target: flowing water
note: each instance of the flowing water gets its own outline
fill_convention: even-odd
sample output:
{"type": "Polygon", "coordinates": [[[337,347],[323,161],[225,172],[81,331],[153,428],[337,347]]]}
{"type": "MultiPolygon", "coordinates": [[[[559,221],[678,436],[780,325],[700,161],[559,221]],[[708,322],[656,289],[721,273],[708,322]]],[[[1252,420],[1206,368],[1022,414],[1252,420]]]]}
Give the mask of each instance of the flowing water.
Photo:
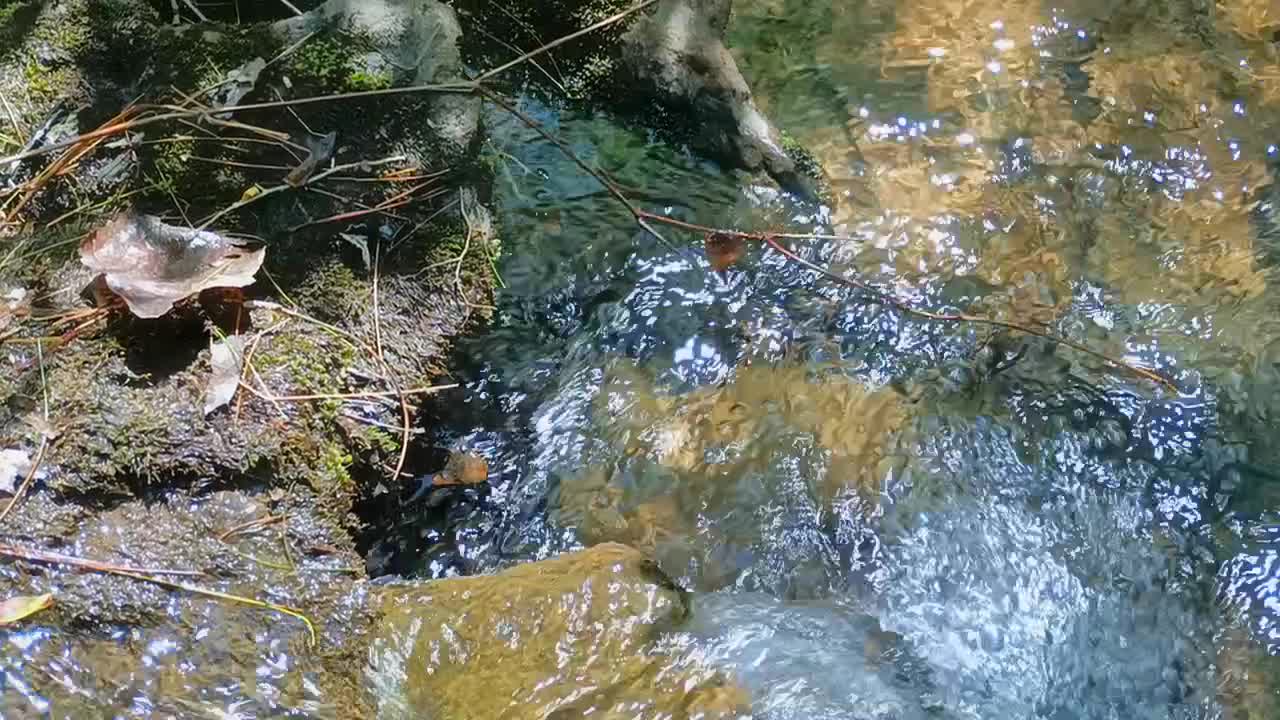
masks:
{"type": "MultiPolygon", "coordinates": [[[[786,242],[804,258],[921,307],[1040,327],[1174,379],[1176,392],[1067,347],[982,325],[937,323],[908,315],[755,244],[727,272],[712,271],[700,237],[665,228],[657,239],[547,140],[496,112],[488,118],[504,253],[494,326],[462,345],[464,400],[438,411],[436,445],[476,450],[489,460],[490,487],[428,511],[412,532],[420,579],[486,572],[613,540],[642,549],[693,596],[691,617],[659,640],[680,666],[721,671],[746,692],[760,720],[1280,718],[1280,413],[1280,294],[1271,288],[1280,242],[1273,176],[1280,153],[1280,19],[1267,0],[1064,0],[1056,4],[1026,0],[736,0],[730,42],[763,110],[819,159],[830,175],[830,206],[798,204],[761,179],[729,173],[636,127],[526,99],[522,107],[612,176],[645,208],[701,225],[832,235],[786,242]]],[[[178,637],[130,627],[84,645],[41,628],[6,635],[0,715],[57,716],[38,684],[119,717],[334,717],[311,654],[295,655],[283,638],[297,629],[257,610],[212,604],[178,637]],[[234,632],[205,643],[204,626],[231,624],[234,632]],[[137,674],[120,657],[141,655],[137,674]]],[[[138,529],[130,514],[104,520],[146,536],[181,537],[192,509],[172,500],[172,526],[138,529]]],[[[246,508],[216,497],[200,501],[212,527],[232,527],[246,508]]],[[[353,600],[323,620],[340,630],[365,610],[353,600]]],[[[504,618],[495,600],[504,639],[542,619],[504,618]]],[[[540,690],[568,676],[532,662],[540,690]]],[[[166,595],[156,589],[132,601],[141,610],[162,606],[166,595]]],[[[479,628],[484,611],[459,600],[460,613],[479,628]]],[[[370,680],[352,662],[353,684],[370,680]]]]}
{"type": "Polygon", "coordinates": [[[845,235],[791,242],[805,259],[872,283],[912,304],[1040,326],[1176,380],[1178,393],[1066,348],[981,326],[937,324],[905,315],[757,246],[726,273],[711,271],[699,236],[641,233],[621,206],[538,135],[494,116],[505,287],[494,327],[462,349],[475,363],[465,405],[451,409],[442,442],[475,449],[490,459],[492,492],[424,532],[423,577],[488,570],[611,539],[642,547],[695,596],[693,623],[664,640],[678,654],[731,672],[764,718],[1276,718],[1280,644],[1280,488],[1274,432],[1280,337],[1273,269],[1278,234],[1272,197],[1280,59],[1272,40],[1280,22],[1265,2],[1039,2],[738,0],[730,36],[736,55],[765,112],[817,155],[831,177],[833,207],[804,206],[632,129],[526,100],[525,107],[654,210],[703,225],[845,235]]]}

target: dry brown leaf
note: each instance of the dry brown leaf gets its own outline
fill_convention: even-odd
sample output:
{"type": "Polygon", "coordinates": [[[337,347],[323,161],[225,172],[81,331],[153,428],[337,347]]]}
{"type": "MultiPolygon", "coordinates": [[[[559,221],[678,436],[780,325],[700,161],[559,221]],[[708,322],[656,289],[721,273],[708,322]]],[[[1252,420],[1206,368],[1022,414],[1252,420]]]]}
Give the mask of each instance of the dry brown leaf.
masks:
{"type": "Polygon", "coordinates": [[[486,482],[488,478],[488,470],[487,461],[481,456],[471,453],[456,452],[451,455],[447,464],[443,471],[435,476],[433,480],[433,486],[477,485],[486,482]]]}
{"type": "Polygon", "coordinates": [[[51,607],[53,603],[53,597],[50,593],[37,596],[16,596],[0,601],[0,626],[14,624],[36,613],[51,607]]]}
{"type": "Polygon", "coordinates": [[[125,300],[133,314],[143,318],[156,318],[168,312],[176,302],[213,287],[242,287],[252,284],[265,256],[265,249],[252,250],[215,233],[166,224],[156,217],[121,213],[83,243],[80,250],[83,264],[101,274],[110,290],[125,300]]]}
{"type": "Polygon", "coordinates": [[[704,244],[707,257],[713,269],[719,272],[725,271],[743,257],[746,247],[745,241],[741,236],[710,233],[705,236],[704,244]]]}

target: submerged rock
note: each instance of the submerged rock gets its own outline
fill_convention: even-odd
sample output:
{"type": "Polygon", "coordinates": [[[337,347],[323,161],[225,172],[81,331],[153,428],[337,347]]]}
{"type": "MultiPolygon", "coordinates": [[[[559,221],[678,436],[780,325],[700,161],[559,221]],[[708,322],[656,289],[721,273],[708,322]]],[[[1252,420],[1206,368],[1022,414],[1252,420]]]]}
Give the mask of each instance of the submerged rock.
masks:
{"type": "Polygon", "coordinates": [[[730,14],[731,0],[663,0],[656,11],[639,19],[624,37],[622,75],[627,84],[672,113],[687,117],[696,124],[695,140],[706,151],[730,165],[751,171],[764,170],[785,189],[809,199],[818,199],[820,179],[804,173],[794,156],[788,153],[782,134],[755,104],[750,90],[724,40],[730,14]]]}
{"type": "MultiPolygon", "coordinates": [[[[808,200],[820,199],[825,182],[821,171],[799,145],[789,141],[761,111],[725,42],[731,7],[731,0],[661,0],[655,7],[581,37],[543,57],[538,72],[526,69],[528,79],[549,89],[554,95],[638,117],[733,169],[766,172],[786,190],[808,200]]],[[[485,0],[465,0],[457,5],[485,31],[470,33],[464,39],[476,64],[495,65],[511,59],[513,45],[529,51],[551,40],[603,21],[633,5],[619,0],[558,0],[499,7],[485,0]]]]}
{"type": "Polygon", "coordinates": [[[680,591],[639,552],[623,545],[607,544],[537,563],[519,566],[496,575],[435,581],[424,585],[389,588],[380,598],[383,616],[372,640],[370,676],[379,700],[378,717],[386,720],[431,717],[459,720],[579,718],[700,718],[708,720],[749,716],[744,692],[712,671],[675,667],[673,658],[660,651],[655,644],[662,632],[685,620],[689,609],[680,591]]]}

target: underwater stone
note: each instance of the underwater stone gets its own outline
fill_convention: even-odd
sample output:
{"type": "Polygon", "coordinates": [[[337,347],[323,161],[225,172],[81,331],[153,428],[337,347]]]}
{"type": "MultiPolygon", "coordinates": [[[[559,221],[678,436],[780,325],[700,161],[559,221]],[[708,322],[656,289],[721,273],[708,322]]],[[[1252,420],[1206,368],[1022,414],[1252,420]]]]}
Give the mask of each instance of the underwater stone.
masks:
{"type": "Polygon", "coordinates": [[[387,588],[380,601],[384,616],[375,632],[370,654],[370,681],[379,703],[378,716],[386,720],[427,716],[465,720],[589,717],[610,720],[657,717],[718,719],[748,716],[745,693],[716,672],[680,666],[654,645],[662,631],[684,620],[689,612],[683,594],[640,552],[624,545],[610,543],[488,576],[458,578],[387,588]]]}

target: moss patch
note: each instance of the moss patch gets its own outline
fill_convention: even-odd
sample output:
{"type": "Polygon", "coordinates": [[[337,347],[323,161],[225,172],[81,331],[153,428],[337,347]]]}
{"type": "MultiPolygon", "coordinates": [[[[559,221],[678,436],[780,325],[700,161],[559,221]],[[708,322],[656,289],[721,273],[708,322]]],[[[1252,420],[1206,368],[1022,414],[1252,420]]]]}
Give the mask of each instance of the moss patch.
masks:
{"type": "Polygon", "coordinates": [[[285,60],[285,74],[303,90],[323,88],[344,92],[384,89],[391,87],[393,79],[390,73],[370,69],[366,60],[367,55],[375,50],[374,44],[367,38],[357,33],[343,32],[333,29],[308,41],[285,60]]]}

